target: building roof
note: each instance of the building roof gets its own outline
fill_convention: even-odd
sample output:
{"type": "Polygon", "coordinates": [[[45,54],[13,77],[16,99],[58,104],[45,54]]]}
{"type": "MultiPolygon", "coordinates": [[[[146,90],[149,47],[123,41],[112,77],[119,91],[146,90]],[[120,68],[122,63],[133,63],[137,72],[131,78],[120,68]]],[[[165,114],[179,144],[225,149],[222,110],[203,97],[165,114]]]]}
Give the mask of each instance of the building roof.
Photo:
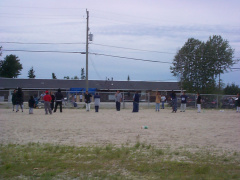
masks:
{"type": "MultiPolygon", "coordinates": [[[[56,89],[60,88],[63,89],[68,90],[71,88],[85,88],[86,86],[86,81],[84,80],[77,80],[55,79],[24,79],[4,78],[0,78],[0,89],[14,89],[18,87],[20,87],[23,89],[56,89]]],[[[160,82],[138,81],[122,81],[100,80],[89,80],[88,83],[89,88],[95,88],[98,90],[154,90],[159,89],[159,91],[167,91],[176,90],[176,91],[180,90],[179,83],[177,82],[160,82]]]]}

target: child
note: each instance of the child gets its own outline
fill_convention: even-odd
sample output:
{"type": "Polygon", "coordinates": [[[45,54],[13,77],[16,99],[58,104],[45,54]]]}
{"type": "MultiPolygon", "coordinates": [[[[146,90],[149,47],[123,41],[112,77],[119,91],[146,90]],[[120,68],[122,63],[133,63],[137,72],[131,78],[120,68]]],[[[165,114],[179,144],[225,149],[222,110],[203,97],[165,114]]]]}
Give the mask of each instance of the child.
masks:
{"type": "Polygon", "coordinates": [[[30,98],[28,102],[29,108],[29,114],[33,114],[33,109],[35,106],[35,101],[33,97],[34,96],[30,96],[30,98]]]}
{"type": "Polygon", "coordinates": [[[52,109],[51,111],[50,105],[52,98],[49,94],[48,90],[47,92],[46,90],[46,95],[43,97],[45,110],[45,114],[47,115],[49,111],[50,114],[52,114],[52,109]]]}

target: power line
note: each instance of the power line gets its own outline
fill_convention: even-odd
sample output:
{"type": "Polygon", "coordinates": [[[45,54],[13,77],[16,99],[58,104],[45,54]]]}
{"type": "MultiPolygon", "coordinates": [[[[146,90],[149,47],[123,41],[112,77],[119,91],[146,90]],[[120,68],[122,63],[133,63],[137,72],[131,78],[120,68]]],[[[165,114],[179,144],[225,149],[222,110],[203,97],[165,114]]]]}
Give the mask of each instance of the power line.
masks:
{"type": "Polygon", "coordinates": [[[117,58],[128,59],[140,61],[151,62],[158,63],[162,63],[171,64],[173,63],[161,61],[150,60],[137,58],[126,57],[113,55],[104,54],[98,53],[93,53],[89,52],[89,54],[98,55],[112,57],[117,58]]]}
{"type": "Polygon", "coordinates": [[[69,43],[56,43],[48,42],[36,43],[28,42],[30,43],[20,42],[0,42],[0,43],[9,44],[67,44],[65,45],[72,44],[87,44],[83,42],[69,43]]]}
{"type": "Polygon", "coordinates": [[[85,52],[73,51],[50,51],[36,50],[12,50],[4,49],[1,51],[16,52],[26,52],[41,53],[66,53],[81,54],[87,54],[85,52]]]}
{"type": "Polygon", "coordinates": [[[117,48],[130,50],[141,51],[150,52],[161,53],[170,54],[174,54],[176,53],[164,52],[158,51],[146,50],[140,49],[130,48],[115,46],[108,45],[93,43],[90,44],[96,45],[108,47],[117,48]]]}

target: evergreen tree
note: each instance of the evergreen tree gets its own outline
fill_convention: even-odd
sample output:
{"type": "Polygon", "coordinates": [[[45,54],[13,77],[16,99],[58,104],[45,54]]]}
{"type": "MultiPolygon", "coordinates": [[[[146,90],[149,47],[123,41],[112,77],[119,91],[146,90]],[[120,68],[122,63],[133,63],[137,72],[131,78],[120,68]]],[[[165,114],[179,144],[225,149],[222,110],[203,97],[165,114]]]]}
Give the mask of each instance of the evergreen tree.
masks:
{"type": "Polygon", "coordinates": [[[33,78],[33,80],[36,76],[35,77],[35,72],[32,66],[31,68],[28,72],[28,76],[29,78],[33,78]]]}
{"type": "Polygon", "coordinates": [[[52,73],[52,79],[57,79],[56,75],[54,74],[56,73],[52,73]]]}
{"type": "Polygon", "coordinates": [[[20,73],[23,68],[22,69],[22,64],[20,63],[20,59],[15,55],[10,54],[12,55],[8,55],[3,59],[5,60],[0,61],[0,77],[13,78],[17,78],[20,74],[20,73]]]}
{"type": "Polygon", "coordinates": [[[84,68],[81,68],[81,80],[85,80],[86,78],[84,68]]]}

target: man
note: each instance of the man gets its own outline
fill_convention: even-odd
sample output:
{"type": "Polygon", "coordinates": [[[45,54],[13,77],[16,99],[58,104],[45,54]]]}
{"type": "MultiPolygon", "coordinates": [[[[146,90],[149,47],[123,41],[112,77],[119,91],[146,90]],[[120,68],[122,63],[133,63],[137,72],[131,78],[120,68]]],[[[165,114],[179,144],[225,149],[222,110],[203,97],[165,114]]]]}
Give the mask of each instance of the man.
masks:
{"type": "Polygon", "coordinates": [[[56,112],[58,104],[60,107],[60,112],[62,112],[62,102],[63,96],[60,89],[58,89],[58,91],[55,95],[55,100],[56,100],[54,112],[56,112]]]}
{"type": "Polygon", "coordinates": [[[86,111],[90,111],[90,107],[91,99],[92,95],[87,92],[89,91],[86,91],[85,98],[86,107],[86,111]]]}
{"type": "Polygon", "coordinates": [[[181,96],[181,111],[179,112],[185,112],[186,109],[187,97],[185,94],[185,92],[183,92],[183,94],[181,96]]]}
{"type": "Polygon", "coordinates": [[[52,110],[50,106],[50,105],[52,98],[49,94],[48,90],[47,92],[46,90],[45,95],[43,98],[44,102],[45,113],[47,116],[48,112],[51,114],[52,114],[52,110]]]}
{"type": "Polygon", "coordinates": [[[139,106],[140,96],[137,91],[136,92],[133,97],[133,111],[131,112],[138,112],[139,110],[139,106]]]}
{"type": "Polygon", "coordinates": [[[120,111],[120,108],[122,99],[122,95],[118,89],[115,95],[116,109],[118,111],[120,111]]]}

